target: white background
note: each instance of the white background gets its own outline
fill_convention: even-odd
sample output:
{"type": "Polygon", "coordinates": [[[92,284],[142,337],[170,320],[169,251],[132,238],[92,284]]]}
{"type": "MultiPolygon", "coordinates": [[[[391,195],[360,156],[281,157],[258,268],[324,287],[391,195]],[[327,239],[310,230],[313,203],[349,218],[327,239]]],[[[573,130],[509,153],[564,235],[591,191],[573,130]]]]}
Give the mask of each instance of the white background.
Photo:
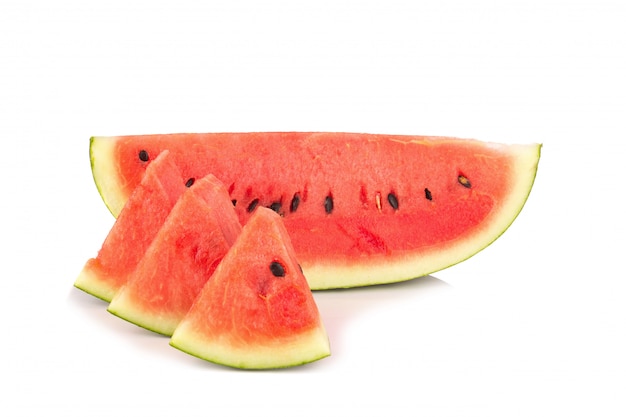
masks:
{"type": "Polygon", "coordinates": [[[624,201],[626,144],[626,32],[624,3],[618,0],[422,1],[131,1],[51,1],[7,0],[0,5],[1,264],[0,269],[0,415],[127,416],[220,415],[485,416],[626,415],[626,294],[624,201]],[[497,242],[468,261],[425,278],[383,287],[314,293],[332,343],[333,356],[311,365],[282,371],[244,372],[206,363],[169,347],[168,341],[107,314],[105,304],[72,287],[83,263],[97,252],[113,221],[93,185],[87,151],[90,135],[261,130],[308,130],[447,135],[511,143],[541,142],[544,146],[536,183],[528,203],[514,224],[497,242]]]}

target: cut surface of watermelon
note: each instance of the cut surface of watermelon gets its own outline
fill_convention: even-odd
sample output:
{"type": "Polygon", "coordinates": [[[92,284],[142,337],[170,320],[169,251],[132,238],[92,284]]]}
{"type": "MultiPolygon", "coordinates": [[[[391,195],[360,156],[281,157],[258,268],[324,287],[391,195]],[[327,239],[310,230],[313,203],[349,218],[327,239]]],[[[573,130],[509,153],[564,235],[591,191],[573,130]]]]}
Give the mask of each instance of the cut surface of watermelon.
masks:
{"type": "Polygon", "coordinates": [[[236,215],[226,189],[221,182],[211,174],[196,181],[180,197],[134,271],[125,284],[112,299],[108,311],[128,321],[155,332],[170,336],[188,310],[200,291],[241,231],[241,225],[236,215]]]}
{"type": "Polygon", "coordinates": [[[146,168],[146,159],[150,160],[168,149],[185,177],[200,177],[212,172],[227,187],[240,221],[245,224],[258,206],[269,207],[281,214],[311,288],[316,289],[357,286],[400,281],[428,274],[463,261],[487,246],[505,231],[522,209],[533,185],[540,155],[541,144],[507,145],[455,138],[345,133],[266,132],[262,133],[222,133],[95,137],[90,140],[93,176],[104,201],[115,216],[141,179],[146,168]]]}
{"type": "Polygon", "coordinates": [[[312,293],[296,259],[289,237],[280,216],[269,209],[260,207],[251,217],[237,240],[218,266],[187,314],[173,333],[170,344],[182,351],[209,361],[237,368],[254,369],[279,368],[299,365],[320,359],[330,354],[329,341],[312,293]]]}
{"type": "Polygon", "coordinates": [[[159,154],[152,163],[146,164],[145,171],[127,199],[96,257],[88,260],[74,283],[75,287],[109,302],[135,268],[149,245],[177,200],[185,188],[185,183],[172,155],[165,151],[159,154]]]}

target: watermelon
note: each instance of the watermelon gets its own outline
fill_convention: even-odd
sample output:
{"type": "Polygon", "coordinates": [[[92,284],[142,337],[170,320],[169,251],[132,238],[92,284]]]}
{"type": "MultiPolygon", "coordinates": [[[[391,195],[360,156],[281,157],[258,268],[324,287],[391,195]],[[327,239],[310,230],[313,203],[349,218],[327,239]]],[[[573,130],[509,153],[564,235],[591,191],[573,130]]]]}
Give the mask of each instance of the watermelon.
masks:
{"type": "Polygon", "coordinates": [[[166,335],[171,335],[174,329],[185,314],[202,288],[241,231],[241,225],[236,215],[225,186],[210,173],[192,185],[183,193],[158,232],[135,270],[124,285],[113,298],[107,310],[126,320],[153,331],[166,335]]]}
{"type": "Polygon", "coordinates": [[[209,361],[233,367],[251,369],[278,368],[299,365],[320,359],[331,354],[328,338],[311,291],[297,261],[291,241],[280,216],[269,208],[259,207],[252,215],[234,244],[225,256],[203,288],[191,308],[176,328],[170,340],[171,345],[187,353],[209,361]]]}
{"type": "Polygon", "coordinates": [[[143,162],[145,168],[139,182],[133,186],[133,190],[102,245],[96,257],[88,260],[74,283],[76,287],[106,301],[110,301],[132,273],[176,202],[185,189],[185,182],[173,156],[164,150],[150,164],[143,162]]]}
{"type": "Polygon", "coordinates": [[[463,261],[487,246],[504,232],[522,209],[533,185],[540,156],[541,144],[506,145],[459,138],[344,133],[270,132],[148,135],[91,138],[90,147],[93,175],[102,198],[113,214],[117,215],[142,178],[150,161],[165,150],[169,150],[185,177],[199,177],[211,173],[225,184],[241,223],[245,224],[258,207],[269,207],[281,215],[310,286],[314,289],[348,287],[402,281],[431,273],[463,261]]]}

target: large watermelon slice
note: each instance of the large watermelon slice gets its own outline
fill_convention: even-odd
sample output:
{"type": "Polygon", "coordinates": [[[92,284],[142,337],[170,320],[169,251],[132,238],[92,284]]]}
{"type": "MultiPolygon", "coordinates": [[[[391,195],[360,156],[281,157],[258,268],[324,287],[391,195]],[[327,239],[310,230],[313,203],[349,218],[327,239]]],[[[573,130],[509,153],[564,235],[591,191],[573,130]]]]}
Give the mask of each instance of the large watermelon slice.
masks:
{"type": "Polygon", "coordinates": [[[281,214],[309,283],[313,289],[356,286],[405,280],[434,272],[464,260],[487,246],[505,231],[521,210],[533,185],[541,149],[539,144],[507,145],[452,138],[338,133],[231,133],[96,137],[91,139],[92,170],[100,194],[113,214],[117,215],[133,190],[143,178],[147,163],[165,150],[169,150],[186,177],[199,177],[212,173],[226,185],[241,222],[245,223],[257,207],[267,206],[281,214]]]}
{"type": "Polygon", "coordinates": [[[189,311],[174,332],[169,344],[183,351],[209,361],[238,368],[277,368],[299,365],[320,359],[330,354],[329,341],[309,286],[298,264],[288,235],[280,216],[267,208],[260,207],[251,217],[239,237],[206,284],[189,311]]]}
{"type": "Polygon", "coordinates": [[[128,195],[127,203],[119,214],[96,257],[88,260],[73,285],[105,301],[110,301],[132,273],[178,199],[185,189],[185,183],[172,155],[166,151],[160,153],[153,161],[142,169],[145,173],[133,187],[132,193],[128,195]]]}
{"type": "Polygon", "coordinates": [[[241,231],[241,225],[236,215],[227,192],[223,184],[211,174],[195,182],[179,199],[129,279],[113,298],[108,308],[110,312],[126,320],[153,331],[170,336],[193,302],[200,291],[241,231]]]}

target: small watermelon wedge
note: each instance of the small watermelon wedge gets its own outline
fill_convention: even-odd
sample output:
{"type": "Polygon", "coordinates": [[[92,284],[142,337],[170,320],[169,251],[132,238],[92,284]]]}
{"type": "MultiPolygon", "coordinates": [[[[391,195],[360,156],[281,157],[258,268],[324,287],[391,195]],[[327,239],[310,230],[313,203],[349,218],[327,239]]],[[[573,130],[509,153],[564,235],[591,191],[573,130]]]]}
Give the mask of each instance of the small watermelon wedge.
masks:
{"type": "Polygon", "coordinates": [[[331,355],[328,338],[311,291],[297,261],[289,236],[279,215],[268,208],[260,207],[250,218],[239,237],[203,288],[200,294],[171,337],[171,345],[187,353],[212,362],[237,368],[252,369],[283,368],[308,363],[331,355]]]}
{"type": "Polygon", "coordinates": [[[136,268],[126,283],[113,298],[108,308],[109,312],[128,321],[155,332],[170,336],[174,330],[241,231],[241,225],[235,213],[227,191],[222,183],[210,174],[191,185],[182,195],[172,210],[136,268]]]}
{"type": "Polygon", "coordinates": [[[533,186],[540,157],[541,144],[506,145],[459,138],[322,132],[254,132],[93,137],[90,143],[93,175],[102,198],[113,214],[117,215],[132,191],[139,183],[146,168],[145,160],[154,158],[167,148],[185,176],[198,178],[210,172],[226,185],[241,223],[245,224],[259,206],[269,207],[281,214],[310,286],[314,289],[360,286],[401,281],[432,273],[467,259],[492,243],[510,226],[522,209],[533,186]]]}
{"type": "Polygon", "coordinates": [[[139,262],[176,202],[185,189],[185,183],[173,156],[167,151],[163,151],[149,164],[145,163],[145,173],[126,201],[96,257],[88,260],[74,283],[77,288],[108,302],[125,283],[139,262]]]}

